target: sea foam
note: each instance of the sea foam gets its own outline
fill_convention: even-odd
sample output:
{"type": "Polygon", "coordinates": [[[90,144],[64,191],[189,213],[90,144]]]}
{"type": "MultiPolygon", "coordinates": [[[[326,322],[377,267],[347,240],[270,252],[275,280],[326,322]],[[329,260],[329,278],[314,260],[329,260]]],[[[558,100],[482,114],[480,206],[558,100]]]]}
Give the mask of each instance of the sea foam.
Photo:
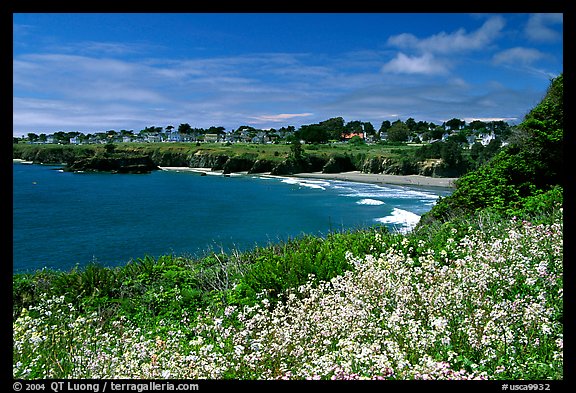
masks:
{"type": "Polygon", "coordinates": [[[281,182],[288,184],[299,185],[297,186],[316,189],[325,190],[330,184],[329,182],[323,181],[311,180],[307,180],[296,178],[286,178],[281,182]]]}
{"type": "Polygon", "coordinates": [[[406,233],[413,229],[418,223],[420,219],[420,216],[414,213],[398,208],[394,208],[392,212],[389,216],[381,218],[377,218],[376,221],[387,224],[397,224],[398,226],[397,230],[402,233],[406,233]]]}
{"type": "Polygon", "coordinates": [[[386,203],[380,200],[370,199],[363,199],[358,201],[355,203],[362,205],[375,205],[373,206],[382,205],[386,203]]]}

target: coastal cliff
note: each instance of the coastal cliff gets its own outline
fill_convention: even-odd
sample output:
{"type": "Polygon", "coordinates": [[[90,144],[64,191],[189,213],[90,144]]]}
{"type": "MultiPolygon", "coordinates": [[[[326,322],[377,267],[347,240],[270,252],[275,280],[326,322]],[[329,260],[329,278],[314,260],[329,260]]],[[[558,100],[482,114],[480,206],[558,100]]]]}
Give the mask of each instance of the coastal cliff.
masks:
{"type": "Polygon", "coordinates": [[[181,147],[163,146],[161,148],[144,145],[136,147],[112,146],[38,145],[26,145],[14,144],[13,149],[13,158],[44,164],[63,164],[66,171],[104,171],[118,173],[148,173],[161,167],[175,167],[208,168],[222,171],[226,174],[235,172],[264,173],[269,172],[274,175],[289,175],[307,172],[337,173],[352,171],[360,171],[364,173],[399,175],[417,175],[435,177],[457,177],[458,175],[444,165],[441,160],[430,159],[421,161],[399,157],[375,156],[370,157],[353,155],[339,152],[318,154],[311,152],[297,159],[287,154],[270,156],[262,153],[247,153],[213,151],[206,149],[185,149],[181,147]]]}
{"type": "Polygon", "coordinates": [[[104,157],[98,156],[86,158],[80,158],[65,166],[64,170],[74,172],[98,172],[102,171],[116,173],[129,173],[134,174],[149,173],[153,170],[158,169],[158,166],[153,162],[149,156],[135,156],[127,157],[122,155],[117,157],[104,157]]]}

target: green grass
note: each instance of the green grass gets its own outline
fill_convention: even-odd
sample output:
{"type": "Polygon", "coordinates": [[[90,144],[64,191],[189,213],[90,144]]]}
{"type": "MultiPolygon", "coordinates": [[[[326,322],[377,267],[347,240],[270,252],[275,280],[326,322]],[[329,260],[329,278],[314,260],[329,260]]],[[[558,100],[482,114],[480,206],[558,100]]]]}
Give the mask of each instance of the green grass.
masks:
{"type": "Polygon", "coordinates": [[[90,264],[84,268],[75,268],[69,271],[41,270],[33,273],[15,274],[13,278],[13,312],[14,318],[25,308],[38,304],[43,298],[64,296],[65,300],[86,313],[97,311],[109,316],[123,314],[135,320],[154,324],[156,320],[180,314],[186,308],[192,314],[198,309],[209,307],[220,307],[223,301],[232,304],[253,304],[257,299],[257,294],[265,290],[275,302],[285,290],[305,283],[311,273],[319,280],[327,280],[350,269],[351,265],[345,259],[346,252],[367,253],[373,249],[376,234],[392,239],[398,235],[388,234],[384,226],[373,229],[330,234],[324,238],[307,235],[287,241],[242,252],[233,251],[229,253],[210,252],[202,258],[183,256],[167,255],[156,258],[148,257],[140,258],[120,267],[104,267],[97,264],[90,264]],[[182,296],[182,301],[174,302],[176,295],[182,296]]]}
{"type": "MultiPolygon", "coordinates": [[[[291,146],[287,144],[259,144],[237,143],[232,144],[220,143],[202,143],[198,145],[194,143],[116,143],[115,152],[119,153],[123,152],[144,154],[161,153],[194,154],[200,152],[207,154],[222,155],[233,157],[250,156],[275,162],[279,162],[289,156],[291,146]]],[[[332,143],[334,144],[304,145],[304,154],[327,157],[334,155],[342,155],[361,156],[369,158],[374,157],[399,157],[407,155],[414,151],[419,146],[402,144],[397,145],[391,144],[355,145],[343,143],[332,143]]],[[[13,157],[31,160],[43,157],[71,156],[75,154],[86,156],[105,153],[105,145],[53,145],[13,144],[13,157]]]]}
{"type": "Polygon", "coordinates": [[[243,252],[211,253],[202,258],[168,255],[157,258],[142,258],[121,267],[109,268],[93,265],[67,272],[45,270],[30,274],[14,274],[14,376],[26,378],[90,378],[114,375],[130,378],[176,377],[181,378],[356,378],[413,379],[428,375],[435,378],[562,379],[562,211],[557,208],[538,215],[532,222],[510,219],[490,211],[423,227],[407,235],[393,234],[379,228],[331,234],[324,239],[308,236],[243,252]],[[377,349],[387,357],[373,355],[357,358],[360,353],[370,354],[377,349]],[[516,304],[517,312],[501,314],[506,307],[516,304]]]}

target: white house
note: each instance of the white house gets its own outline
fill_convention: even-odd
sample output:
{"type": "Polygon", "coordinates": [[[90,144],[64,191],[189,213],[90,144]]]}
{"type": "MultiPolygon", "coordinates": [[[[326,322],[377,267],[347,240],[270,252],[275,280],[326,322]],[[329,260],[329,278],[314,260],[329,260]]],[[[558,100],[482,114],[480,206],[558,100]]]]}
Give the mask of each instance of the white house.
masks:
{"type": "Polygon", "coordinates": [[[168,134],[168,141],[171,142],[181,142],[182,140],[181,134],[177,131],[173,131],[169,133],[168,134]]]}
{"type": "Polygon", "coordinates": [[[487,134],[480,134],[479,138],[480,137],[481,138],[480,142],[483,146],[487,146],[490,142],[496,138],[495,134],[492,132],[491,132],[487,134]]]}
{"type": "Polygon", "coordinates": [[[218,134],[205,134],[204,139],[205,142],[217,142],[218,140],[218,134]]]}

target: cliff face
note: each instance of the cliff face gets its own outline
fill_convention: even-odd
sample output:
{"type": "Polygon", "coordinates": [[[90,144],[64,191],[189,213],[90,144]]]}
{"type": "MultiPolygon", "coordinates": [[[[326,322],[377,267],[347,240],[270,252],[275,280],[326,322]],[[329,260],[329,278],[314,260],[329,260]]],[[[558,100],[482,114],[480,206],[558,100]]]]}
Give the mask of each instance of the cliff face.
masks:
{"type": "Polygon", "coordinates": [[[365,173],[400,175],[417,175],[433,177],[457,177],[460,175],[458,171],[447,167],[441,159],[429,159],[422,161],[418,161],[406,159],[396,159],[379,157],[367,159],[361,164],[360,170],[365,173]]]}
{"type": "Polygon", "coordinates": [[[80,171],[88,172],[93,171],[103,171],[115,173],[131,173],[135,174],[142,173],[148,173],[159,168],[154,163],[149,156],[139,156],[127,157],[123,156],[117,157],[113,156],[109,157],[95,156],[97,157],[83,158],[74,161],[66,166],[63,170],[76,172],[80,171]]]}
{"type": "Polygon", "coordinates": [[[116,149],[109,153],[94,148],[76,149],[72,146],[54,146],[50,147],[37,146],[24,149],[14,149],[12,158],[19,158],[39,163],[66,164],[64,169],[70,171],[105,171],[123,173],[147,173],[161,166],[174,167],[209,168],[213,170],[221,170],[225,173],[240,172],[259,173],[270,172],[275,175],[287,175],[305,172],[315,172],[334,173],[350,171],[360,171],[366,173],[404,175],[419,175],[437,177],[459,177],[439,160],[416,161],[412,159],[383,157],[357,158],[344,154],[338,154],[330,156],[307,154],[297,160],[290,157],[280,161],[259,158],[257,154],[229,155],[218,152],[202,151],[173,151],[166,149],[148,149],[124,150],[116,149]]]}

